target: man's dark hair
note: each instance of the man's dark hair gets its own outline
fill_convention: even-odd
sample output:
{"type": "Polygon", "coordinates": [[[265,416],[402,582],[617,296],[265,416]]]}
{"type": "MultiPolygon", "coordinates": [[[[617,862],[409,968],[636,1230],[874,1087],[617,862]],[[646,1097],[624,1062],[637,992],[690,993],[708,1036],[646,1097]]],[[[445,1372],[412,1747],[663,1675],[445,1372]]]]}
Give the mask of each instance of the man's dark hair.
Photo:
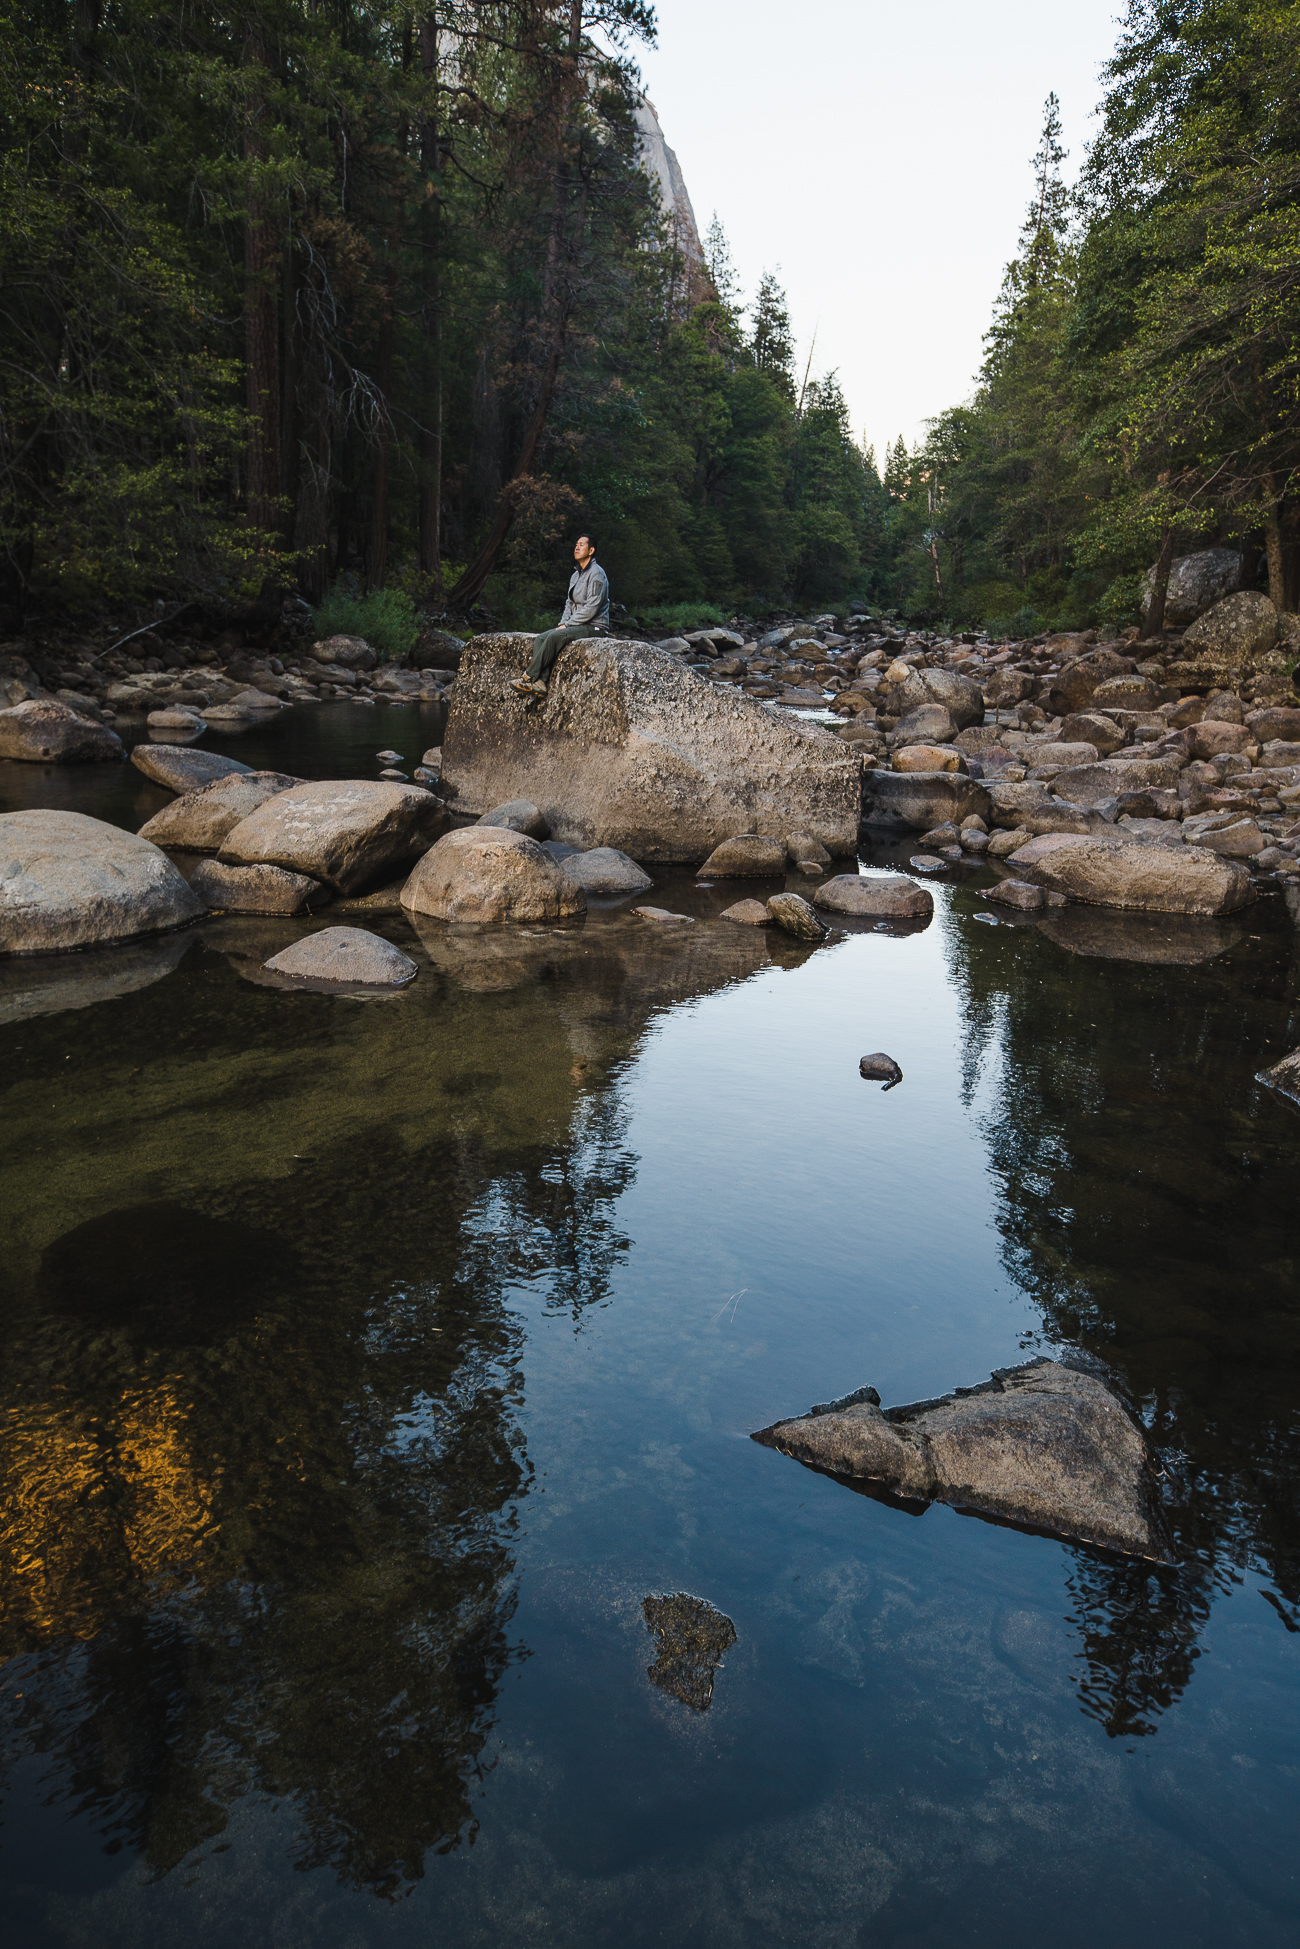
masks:
{"type": "Polygon", "coordinates": [[[593,555],[598,552],[598,546],[596,538],[590,531],[582,531],[578,539],[587,538],[593,555]]]}

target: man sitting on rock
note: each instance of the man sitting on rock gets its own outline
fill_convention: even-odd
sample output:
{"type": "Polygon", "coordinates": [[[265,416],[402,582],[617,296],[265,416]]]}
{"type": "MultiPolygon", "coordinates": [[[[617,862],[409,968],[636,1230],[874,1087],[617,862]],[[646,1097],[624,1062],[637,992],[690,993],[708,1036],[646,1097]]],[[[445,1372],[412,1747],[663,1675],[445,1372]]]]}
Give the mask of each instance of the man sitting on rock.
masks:
{"type": "Polygon", "coordinates": [[[574,549],[575,569],[570,581],[566,602],[559,626],[535,636],[530,676],[513,682],[512,688],[521,694],[545,698],[547,694],[547,677],[561,650],[567,643],[606,633],[609,625],[609,589],[607,577],[595,560],[596,544],[592,537],[584,535],[578,538],[574,549]]]}

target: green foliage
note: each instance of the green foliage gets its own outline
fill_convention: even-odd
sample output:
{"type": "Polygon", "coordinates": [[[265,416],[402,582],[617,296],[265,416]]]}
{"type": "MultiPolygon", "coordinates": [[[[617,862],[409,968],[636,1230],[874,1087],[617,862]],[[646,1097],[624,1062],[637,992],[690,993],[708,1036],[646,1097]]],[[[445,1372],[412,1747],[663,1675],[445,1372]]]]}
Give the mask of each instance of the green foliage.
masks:
{"type": "Polygon", "coordinates": [[[703,628],[710,625],[724,625],[727,619],[726,614],[717,605],[706,602],[696,602],[651,606],[635,619],[647,627],[676,634],[703,628]]]}
{"type": "Polygon", "coordinates": [[[335,585],[313,612],[313,623],[320,637],[343,634],[363,637],[383,660],[392,660],[408,656],[416,647],[420,631],[420,622],[412,597],[406,590],[396,587],[359,594],[341,585],[335,585]]]}

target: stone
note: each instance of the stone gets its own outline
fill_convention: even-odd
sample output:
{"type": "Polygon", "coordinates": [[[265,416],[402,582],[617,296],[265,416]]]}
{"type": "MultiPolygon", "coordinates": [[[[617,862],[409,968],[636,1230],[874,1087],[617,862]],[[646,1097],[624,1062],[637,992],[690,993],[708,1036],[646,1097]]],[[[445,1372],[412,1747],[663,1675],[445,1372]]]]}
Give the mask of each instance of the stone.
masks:
{"type": "Polygon", "coordinates": [[[882,1082],[887,1090],[894,1087],[903,1080],[903,1073],[896,1060],[881,1051],[860,1058],[859,1073],[864,1080],[882,1082]]]}
{"type": "Polygon", "coordinates": [[[993,1520],[1030,1527],[1135,1557],[1167,1562],[1168,1554],[1142,1433],[1117,1395],[1097,1376],[1046,1358],[996,1372],[989,1382],[934,1400],[882,1411],[874,1388],[756,1432],[753,1439],[831,1475],[871,1481],[912,1502],[941,1501],[993,1520]]]}
{"type": "Polygon", "coordinates": [[[108,727],[82,715],[65,704],[43,698],[20,702],[0,712],[0,758],[38,763],[79,764],[119,760],[125,755],[122,740],[108,727]]]}
{"type": "Polygon", "coordinates": [[[657,1656],[646,1672],[650,1682],[700,1713],[708,1710],[712,1700],[715,1678],[723,1653],[738,1640],[732,1621],[705,1600],[684,1593],[646,1596],[642,1605],[646,1626],[656,1644],[657,1656]]]}
{"type": "Polygon", "coordinates": [[[442,766],[442,746],[435,746],[425,751],[420,761],[421,766],[440,773],[442,766]]]}
{"type": "Polygon", "coordinates": [[[417,646],[417,653],[421,660],[421,665],[452,671],[458,670],[465,646],[463,640],[427,622],[422,626],[417,646]]]}
{"type": "Polygon", "coordinates": [[[537,806],[525,799],[514,799],[497,806],[481,815],[477,823],[483,826],[508,828],[540,841],[550,837],[550,827],[537,806]]]}
{"type": "Polygon", "coordinates": [[[947,709],[956,729],[960,731],[983,724],[985,713],[985,698],[980,686],[970,677],[942,668],[926,668],[917,673],[922,686],[933,702],[947,709]]]}
{"type": "Polygon", "coordinates": [[[895,767],[901,773],[921,772],[926,773],[942,772],[965,773],[969,770],[965,756],[952,746],[917,743],[897,749],[892,756],[895,767]]]}
{"type": "Polygon", "coordinates": [[[406,880],[404,876],[361,895],[345,897],[334,901],[334,911],[338,914],[399,914],[403,912],[400,895],[406,880]]]}
{"type": "Polygon", "coordinates": [[[586,896],[581,886],[530,837],[511,828],[477,825],[448,832],[417,862],[402,891],[402,903],[408,910],[447,922],[530,923],[570,918],[586,912],[586,896]]]}
{"type": "Polygon", "coordinates": [[[298,940],[262,964],[266,972],[296,981],[357,987],[394,988],[407,985],[418,973],[418,965],[389,941],[366,930],[347,926],[332,926],[298,940]]]}
{"type": "Polygon", "coordinates": [[[1235,860],[1222,858],[1198,846],[1169,847],[1128,840],[1059,835],[1061,843],[1049,852],[1031,852],[1034,842],[1012,855],[1009,863],[1017,875],[1087,904],[1149,912],[1216,916],[1231,913],[1248,904],[1256,895],[1247,870],[1235,860]]]}
{"type": "Polygon", "coordinates": [[[1227,858],[1248,858],[1262,853],[1266,843],[1260,829],[1253,819],[1243,818],[1207,829],[1192,821],[1187,821],[1182,831],[1186,843],[1205,849],[1227,858]]]}
{"type": "Polygon", "coordinates": [[[1244,725],[1204,718],[1190,728],[1188,734],[1192,756],[1206,761],[1222,754],[1237,755],[1255,747],[1258,741],[1251,729],[1244,725]]]}
{"type": "Polygon", "coordinates": [[[826,881],[813,893],[813,904],[823,911],[839,915],[897,920],[928,920],[934,912],[934,899],[929,889],[902,875],[880,876],[840,875],[826,881]]]}
{"type": "Polygon", "coordinates": [[[955,822],[947,822],[921,835],[920,844],[928,850],[940,849],[960,842],[960,829],[955,822]]]}
{"type": "Polygon", "coordinates": [[[778,839],[748,833],[738,835],[718,845],[698,870],[697,879],[721,879],[741,877],[783,877],[786,867],[786,845],[778,839]]]}
{"type": "Polygon", "coordinates": [[[989,786],[992,823],[998,827],[1027,830],[1031,833],[1072,832],[1083,834],[1095,829],[1104,823],[1100,815],[1055,795],[1042,780],[1025,780],[1017,782],[995,782],[989,786]]]}
{"type": "Polygon", "coordinates": [[[889,741],[893,748],[923,745],[942,745],[951,742],[956,735],[958,728],[946,707],[938,704],[927,703],[907,711],[900,719],[889,741]]]}
{"type": "Polygon", "coordinates": [[[189,731],[196,734],[201,733],[206,728],[205,721],[199,709],[176,706],[169,706],[162,709],[149,712],[146,726],[151,730],[189,731]]]}
{"type": "Polygon", "coordinates": [[[1271,1066],[1257,1073],[1254,1079],[1286,1098],[1300,1108],[1300,1048],[1271,1066]]]}
{"type": "Polygon", "coordinates": [[[773,920],[787,933],[798,939],[819,941],[824,938],[828,930],[807,901],[797,894],[781,893],[767,900],[767,909],[773,920]]]}
{"type": "Polygon", "coordinates": [[[900,773],[873,770],[864,775],[861,786],[863,824],[871,826],[922,831],[951,820],[958,821],[972,812],[988,818],[990,810],[989,793],[980,782],[955,772],[900,773]]]}
{"type": "Polygon", "coordinates": [[[323,880],[343,895],[357,892],[384,872],[425,852],[449,821],[442,802],[422,788],[385,781],[311,781],[275,795],[233,828],[219,849],[222,860],[232,864],[272,863],[323,880]]]}
{"type": "Polygon", "coordinates": [[[570,851],[561,863],[562,871],[590,896],[600,898],[616,898],[644,892],[653,885],[653,879],[634,861],[617,849],[605,847],[582,852],[570,851]]]}
{"type": "Polygon", "coordinates": [[[831,856],[813,835],[798,833],[788,836],[786,843],[786,851],[790,864],[798,868],[813,865],[823,869],[831,864],[831,856]]]}
{"type": "Polygon", "coordinates": [[[303,782],[294,776],[264,771],[246,771],[227,775],[170,802],[140,828],[141,836],[160,846],[173,850],[215,853],[232,829],[265,801],[303,782]]]}
{"type": "Polygon", "coordinates": [[[392,765],[399,764],[404,762],[403,754],[390,749],[379,750],[375,755],[380,762],[392,765]]]}
{"type": "Polygon", "coordinates": [[[28,809],[0,815],[0,955],[44,953],[106,944],[181,927],[200,916],[204,907],[164,852],[143,838],[85,815],[58,810],[28,809]]]}
{"type": "Polygon", "coordinates": [[[443,742],[443,788],[458,810],[474,814],[519,791],[540,808],[555,837],[582,847],[611,845],[643,863],[702,860],[738,830],[781,839],[792,829],[812,834],[836,858],[854,853],[860,812],[862,764],[858,752],[825,729],[706,680],[663,649],[644,643],[592,637],[562,650],[545,700],[521,697],[509,687],[528,667],[532,638],[521,635],[476,636],[466,647],[443,742]]]}
{"type": "Polygon", "coordinates": [[[1097,762],[1100,755],[1099,748],[1091,742],[1077,741],[1068,743],[1062,738],[1058,740],[1028,741],[1017,749],[1030,773],[1054,777],[1059,771],[1097,762]]]}
{"type": "Polygon", "coordinates": [[[1261,746],[1278,741],[1300,743],[1300,708],[1286,707],[1271,707],[1250,712],[1246,717],[1245,722],[1253,737],[1261,746]]]}
{"type": "Polygon", "coordinates": [[[1284,768],[1300,764],[1300,743],[1294,743],[1281,740],[1270,740],[1260,751],[1260,763],[1270,769],[1284,768]]]}
{"type": "Polygon", "coordinates": [[[1159,700],[1158,687],[1148,679],[1134,672],[1104,679],[1093,692],[1089,701],[1093,711],[1100,711],[1117,709],[1141,712],[1154,711],[1159,700]]]}
{"type": "Polygon", "coordinates": [[[220,754],[165,744],[141,744],[131,751],[131,763],[153,782],[176,793],[185,794],[197,791],[216,780],[237,774],[249,775],[252,767],[220,754]]]}
{"type": "Polygon", "coordinates": [[[378,661],[375,653],[363,638],[346,635],[336,635],[312,644],[306,654],[318,662],[348,670],[372,670],[378,661]]]}
{"type": "MultiPolygon", "coordinates": [[[[640,906],[631,910],[637,916],[656,923],[686,923],[694,921],[694,916],[674,912],[654,906],[640,906]]],[[[741,904],[749,905],[758,903],[746,902],[741,904]]]]}
{"type": "Polygon", "coordinates": [[[748,926],[767,926],[772,924],[772,918],[763,902],[750,898],[735,903],[722,912],[721,919],[748,926]]]}
{"type": "MultiPolygon", "coordinates": [[[[1192,622],[1215,603],[1241,589],[1249,576],[1248,559],[1238,550],[1212,548],[1174,559],[1170,569],[1166,592],[1165,617],[1167,624],[1181,626],[1192,622]]],[[[1148,571],[1143,583],[1144,601],[1149,602],[1154,589],[1155,567],[1148,571]]]]}
{"type": "Polygon", "coordinates": [[[274,712],[282,708],[280,700],[266,692],[256,688],[246,688],[230,699],[226,709],[246,713],[274,712]]]}
{"type": "Polygon", "coordinates": [[[987,850],[988,857],[996,859],[1004,859],[1029,842],[1031,835],[1027,828],[1018,826],[1008,830],[995,832],[990,837],[987,850]]]}
{"type": "Polygon", "coordinates": [[[1057,795],[1085,808],[1094,807],[1103,800],[1128,791],[1153,788],[1168,789],[1176,788],[1180,766],[1175,758],[1117,760],[1070,768],[1057,774],[1052,783],[1057,795]]]}
{"type": "Polygon", "coordinates": [[[1052,681],[1046,705],[1050,713],[1064,718],[1087,708],[1097,687],[1111,677],[1130,674],[1134,669],[1133,661],[1110,649],[1095,649],[1064,668],[1052,681]]]}
{"type": "Polygon", "coordinates": [[[1016,879],[1008,879],[984,890],[984,898],[1019,911],[1029,912],[1042,909],[1045,903],[1045,894],[1041,887],[1016,879]]]}
{"type": "Polygon", "coordinates": [[[333,901],[332,890],[314,878],[273,865],[231,866],[211,858],[200,861],[189,879],[191,888],[209,909],[283,916],[315,911],[333,901]]]}
{"type": "Polygon", "coordinates": [[[1268,597],[1256,591],[1242,591],[1228,596],[1210,607],[1187,629],[1183,641],[1184,655],[1198,661],[1221,662],[1237,666],[1248,666],[1276,646],[1279,635],[1278,612],[1268,597]]]}

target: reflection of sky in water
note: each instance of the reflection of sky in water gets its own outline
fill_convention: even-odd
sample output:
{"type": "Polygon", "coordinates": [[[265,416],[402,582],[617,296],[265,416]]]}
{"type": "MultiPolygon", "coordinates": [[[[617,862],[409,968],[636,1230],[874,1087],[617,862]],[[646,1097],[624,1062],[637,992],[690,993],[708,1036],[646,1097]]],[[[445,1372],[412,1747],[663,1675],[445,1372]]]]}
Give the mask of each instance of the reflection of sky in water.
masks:
{"type": "MultiPolygon", "coordinates": [[[[252,987],[202,945],[149,988],[6,1029],[9,1134],[48,1151],[21,1158],[8,1408],[30,1435],[5,1488],[32,1535],[67,1510],[64,1600],[78,1593],[79,1648],[37,1629],[10,1696],[19,1731],[0,1875],[31,1942],[407,1942],[944,1944],[958,1941],[1273,1944],[1293,1939],[1297,1713],[1294,1185],[1300,1125],[1249,1079],[1299,1039],[1293,933],[1272,911],[1203,965],[1131,963],[1069,952],[1031,929],[978,927],[975,884],[937,892],[937,923],[903,939],[861,930],[812,955],[719,934],[701,922],[677,948],[619,918],[503,956],[488,941],[425,965],[403,1007],[360,1011],[252,987]],[[750,1443],[749,1430],[871,1380],[889,1404],[972,1382],[1042,1346],[1076,1344],[1112,1362],[1160,1444],[1186,1567],[1162,1574],[935,1509],[917,1519],[750,1443]],[[34,1315],[23,1255],[92,1216],[98,1172],[116,1208],[171,1201],[286,1239],[292,1269],[249,1325],[236,1312],[213,1345],[138,1358],[75,1320],[34,1315]],[[736,1623],[707,1718],[648,1685],[644,1595],[681,1590],[705,1597],[736,1623]],[[76,1554],[102,1481],[139,1528],[102,1527],[121,1556],[76,1554]],[[64,1126],[46,1079],[73,1048],[93,1132],[64,1126]],[[56,1431],[91,1501],[74,1507],[36,1460],[56,1431]],[[906,1081],[887,1094],[856,1075],[867,1049],[894,1055],[906,1081]]],[[[667,906],[705,899],[684,882],[662,888],[667,906]]]]}

